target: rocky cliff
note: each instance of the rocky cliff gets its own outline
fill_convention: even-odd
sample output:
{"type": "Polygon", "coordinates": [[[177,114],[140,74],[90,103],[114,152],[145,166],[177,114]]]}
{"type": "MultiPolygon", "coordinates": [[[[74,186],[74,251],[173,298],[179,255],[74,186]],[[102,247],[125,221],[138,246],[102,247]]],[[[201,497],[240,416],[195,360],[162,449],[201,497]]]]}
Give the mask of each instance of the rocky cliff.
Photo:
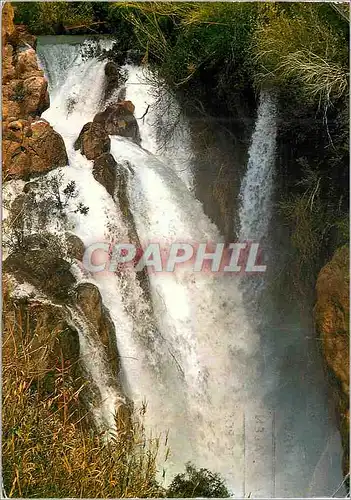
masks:
{"type": "Polygon", "coordinates": [[[67,164],[67,155],[63,139],[50,125],[47,121],[40,119],[40,114],[49,107],[48,83],[38,65],[35,49],[36,39],[25,31],[23,27],[16,27],[13,23],[14,12],[11,4],[7,3],[3,6],[2,21],[2,99],[3,141],[2,145],[3,161],[2,167],[3,179],[20,178],[25,179],[33,176],[67,164]]]}
{"type": "Polygon", "coordinates": [[[349,471],[349,250],[346,246],[336,251],[330,262],[321,269],[317,282],[317,300],[315,308],[315,314],[316,328],[320,338],[323,353],[330,377],[336,402],[339,424],[344,451],[343,469],[345,476],[349,471]]]}

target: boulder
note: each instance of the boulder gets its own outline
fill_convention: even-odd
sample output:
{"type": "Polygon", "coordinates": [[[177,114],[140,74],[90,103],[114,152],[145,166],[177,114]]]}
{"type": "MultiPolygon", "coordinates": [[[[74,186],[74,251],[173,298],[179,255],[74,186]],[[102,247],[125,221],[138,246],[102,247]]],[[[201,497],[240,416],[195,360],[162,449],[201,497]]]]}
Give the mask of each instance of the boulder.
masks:
{"type": "Polygon", "coordinates": [[[320,270],[316,285],[317,299],[315,309],[315,319],[316,329],[321,341],[323,355],[330,375],[335,397],[344,452],[343,468],[345,475],[349,472],[349,250],[346,246],[336,251],[330,262],[320,270]]]}
{"type": "Polygon", "coordinates": [[[30,123],[28,120],[17,120],[4,124],[3,141],[3,172],[6,179],[22,178],[27,179],[32,175],[44,173],[58,167],[67,165],[68,159],[64,142],[61,136],[50,126],[48,122],[42,120],[30,123]]]}
{"type": "Polygon", "coordinates": [[[104,153],[109,152],[110,148],[110,139],[102,123],[90,122],[84,125],[77,139],[74,144],[74,148],[78,150],[80,149],[82,154],[83,154],[90,160],[94,160],[104,153]]]}
{"type": "Polygon", "coordinates": [[[95,123],[103,124],[106,131],[109,135],[118,135],[131,138],[135,142],[139,144],[140,142],[140,136],[139,129],[136,118],[133,115],[135,107],[131,101],[125,100],[127,101],[121,101],[109,106],[102,112],[96,114],[93,121],[95,123]]]}
{"type": "Polygon", "coordinates": [[[109,153],[103,153],[94,161],[93,170],[93,175],[96,180],[105,187],[108,193],[113,196],[115,191],[116,185],[116,170],[117,164],[113,156],[109,153]]]}
{"type": "Polygon", "coordinates": [[[52,128],[48,122],[40,120],[39,121],[33,122],[31,126],[32,135],[28,139],[28,148],[32,150],[38,157],[38,161],[43,160],[49,168],[48,169],[65,166],[68,162],[68,159],[64,142],[61,136],[52,128]]]}
{"type": "Polygon", "coordinates": [[[35,75],[27,78],[22,82],[24,98],[23,103],[21,107],[21,117],[28,117],[29,114],[34,117],[39,116],[43,112],[50,107],[50,101],[48,91],[48,83],[44,76],[35,75]]]}
{"type": "Polygon", "coordinates": [[[80,132],[78,137],[74,143],[74,149],[77,150],[81,150],[82,146],[82,139],[84,134],[89,131],[90,128],[92,124],[92,122],[87,122],[82,128],[80,132]]]}

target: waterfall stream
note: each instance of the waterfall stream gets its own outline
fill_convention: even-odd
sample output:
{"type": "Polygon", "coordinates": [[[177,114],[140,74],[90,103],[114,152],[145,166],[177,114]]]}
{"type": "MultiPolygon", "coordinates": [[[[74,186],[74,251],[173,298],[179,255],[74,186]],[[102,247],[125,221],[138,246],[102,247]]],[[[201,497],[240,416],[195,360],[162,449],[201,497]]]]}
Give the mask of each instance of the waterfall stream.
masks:
{"type": "Polygon", "coordinates": [[[240,222],[240,236],[241,240],[252,240],[259,241],[262,237],[267,236],[269,220],[271,215],[271,204],[273,185],[273,174],[276,142],[277,126],[277,114],[275,97],[267,91],[261,91],[257,120],[255,126],[249,151],[249,160],[246,174],[243,180],[240,193],[241,205],[239,212],[240,222]]]}
{"type": "MultiPolygon", "coordinates": [[[[186,462],[221,473],[234,497],[280,497],[330,495],[341,480],[340,444],[328,419],[321,387],[308,387],[310,400],[300,409],[299,394],[305,395],[304,381],[289,394],[290,380],[276,376],[277,358],[286,356],[286,345],[279,341],[274,352],[274,338],[266,333],[271,324],[255,316],[246,303],[239,276],[195,272],[179,267],[174,272],[150,273],[152,309],[132,272],[127,276],[105,272],[92,274],[89,278],[97,284],[114,323],[122,368],[122,385],[137,407],[147,402],[145,422],[147,432],[169,438],[170,456],[163,462],[164,448],[160,452],[160,469],[165,468],[167,481],[183,469],[186,462]],[[263,355],[271,349],[271,369],[265,369],[263,355]],[[295,404],[298,426],[293,423],[295,404]],[[297,398],[295,403],[288,404],[289,398],[297,398]],[[288,388],[282,392],[281,387],[285,382],[288,388]]],[[[126,97],[134,103],[142,140],[141,147],[122,137],[111,136],[111,151],[118,164],[130,164],[127,192],[137,231],[142,244],[152,241],[166,246],[172,242],[219,242],[223,240],[219,230],[204,212],[201,202],[195,198],[190,128],[173,94],[168,95],[168,114],[163,113],[153,85],[141,67],[127,65],[126,97]],[[162,133],[177,116],[177,133],[167,143],[162,133]]],[[[92,163],[72,148],[84,123],[92,120],[96,112],[104,108],[104,62],[96,58],[83,57],[82,44],[44,39],[38,43],[38,56],[49,80],[51,106],[43,115],[64,138],[70,165],[60,170],[67,181],[74,179],[83,202],[90,207],[88,215],[69,214],[75,232],[87,245],[113,237],[125,238],[127,234],[119,206],[92,175],[92,163]]],[[[247,171],[241,187],[240,206],[241,240],[267,238],[272,206],[273,176],[277,119],[275,98],[262,92],[256,124],[251,143],[247,171]]],[[[109,39],[100,42],[105,48],[111,46],[109,39]]],[[[95,382],[103,383],[103,377],[97,377],[95,382]]],[[[107,403],[104,411],[112,411],[107,403]]]]}

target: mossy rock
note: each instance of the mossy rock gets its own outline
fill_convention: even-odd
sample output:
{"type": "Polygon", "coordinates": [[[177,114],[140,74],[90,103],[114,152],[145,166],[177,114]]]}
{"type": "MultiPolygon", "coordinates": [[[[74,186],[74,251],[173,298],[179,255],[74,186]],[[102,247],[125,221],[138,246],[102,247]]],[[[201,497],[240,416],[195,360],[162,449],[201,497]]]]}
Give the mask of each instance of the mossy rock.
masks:
{"type": "Polygon", "coordinates": [[[60,301],[67,301],[70,292],[75,284],[76,280],[71,271],[71,264],[67,259],[64,242],[59,237],[47,232],[36,233],[23,237],[20,248],[14,248],[13,251],[5,261],[3,265],[4,271],[12,274],[21,282],[25,281],[31,284],[38,289],[44,291],[48,296],[60,301]]]}

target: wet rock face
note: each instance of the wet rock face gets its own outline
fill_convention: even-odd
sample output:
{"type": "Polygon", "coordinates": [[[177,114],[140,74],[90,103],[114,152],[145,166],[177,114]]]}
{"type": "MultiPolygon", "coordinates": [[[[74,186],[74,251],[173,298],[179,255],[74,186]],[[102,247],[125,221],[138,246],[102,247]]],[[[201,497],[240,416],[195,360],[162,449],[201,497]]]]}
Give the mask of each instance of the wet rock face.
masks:
{"type": "MultiPolygon", "coordinates": [[[[140,143],[140,135],[137,121],[134,116],[135,107],[131,101],[123,100],[109,106],[102,112],[96,114],[93,121],[84,125],[74,145],[75,150],[78,150],[90,160],[94,160],[93,174],[95,179],[104,186],[110,195],[113,196],[119,176],[116,162],[110,152],[110,139],[109,135],[118,135],[130,138],[136,143],[140,143]]],[[[116,76],[118,69],[114,63],[108,63],[106,66],[108,72],[116,76]]]]}
{"type": "Polygon", "coordinates": [[[320,271],[316,285],[317,299],[315,310],[315,318],[316,328],[321,340],[323,355],[326,362],[333,386],[339,420],[339,424],[344,450],[344,456],[343,467],[345,475],[349,472],[349,251],[347,247],[342,247],[336,251],[331,261],[320,271]]]}
{"type": "Polygon", "coordinates": [[[81,283],[76,288],[76,299],[75,301],[86,318],[89,324],[93,327],[105,349],[106,354],[113,373],[113,378],[117,377],[119,370],[119,365],[115,331],[113,323],[106,308],[104,307],[99,289],[93,283],[81,283]]]}
{"type": "Polygon", "coordinates": [[[3,265],[4,271],[12,274],[20,280],[25,281],[30,283],[38,289],[43,291],[49,296],[64,302],[75,282],[75,279],[70,270],[71,265],[62,257],[56,253],[56,248],[51,245],[46,248],[41,248],[31,249],[24,251],[13,252],[5,261],[3,265]]]}
{"type": "Polygon", "coordinates": [[[134,116],[134,112],[135,108],[132,102],[127,100],[128,101],[121,101],[107,107],[103,112],[97,113],[94,119],[94,122],[103,124],[105,129],[109,135],[118,135],[130,138],[136,143],[140,144],[140,136],[139,129],[136,118],[134,116]]]}
{"type": "Polygon", "coordinates": [[[93,175],[96,180],[105,187],[108,193],[112,196],[114,195],[116,183],[117,171],[117,164],[113,156],[109,153],[103,153],[94,161],[93,170],[93,175]]]}
{"type": "Polygon", "coordinates": [[[27,179],[31,174],[38,175],[60,166],[65,166],[68,162],[64,142],[59,134],[53,130],[49,123],[44,120],[37,121],[42,112],[49,108],[50,102],[48,91],[48,83],[44,76],[43,71],[39,68],[35,52],[36,38],[29,34],[23,26],[18,27],[13,24],[14,11],[11,5],[7,3],[3,7],[2,26],[2,70],[3,74],[2,83],[3,154],[3,179],[22,178],[27,179]]]}
{"type": "MultiPolygon", "coordinates": [[[[55,301],[62,303],[70,300],[70,296],[76,284],[76,280],[71,271],[71,266],[75,259],[82,260],[85,248],[83,242],[76,236],[67,232],[63,237],[58,236],[44,230],[39,231],[28,234],[23,234],[23,227],[19,217],[14,217],[15,223],[19,226],[14,229],[16,237],[10,248],[10,254],[3,263],[4,271],[14,276],[20,282],[27,282],[55,301]]],[[[30,190],[36,188],[29,186],[35,183],[29,183],[26,190],[28,194],[24,193],[17,197],[12,204],[11,209],[16,213],[26,212],[25,198],[30,195],[30,190]]]]}
{"type": "MultiPolygon", "coordinates": [[[[102,112],[96,114],[93,121],[84,125],[77,139],[74,144],[74,148],[81,151],[89,160],[97,160],[99,156],[110,152],[110,140],[109,135],[118,135],[130,138],[136,143],[140,144],[140,135],[137,121],[134,116],[134,111],[135,107],[131,101],[118,101],[117,103],[109,106],[102,112]]],[[[106,156],[100,162],[106,162],[106,156]]]]}
{"type": "Polygon", "coordinates": [[[70,257],[79,261],[82,262],[84,255],[85,250],[85,246],[81,239],[73,233],[69,233],[67,232],[65,236],[66,236],[66,238],[67,252],[70,257]]]}

